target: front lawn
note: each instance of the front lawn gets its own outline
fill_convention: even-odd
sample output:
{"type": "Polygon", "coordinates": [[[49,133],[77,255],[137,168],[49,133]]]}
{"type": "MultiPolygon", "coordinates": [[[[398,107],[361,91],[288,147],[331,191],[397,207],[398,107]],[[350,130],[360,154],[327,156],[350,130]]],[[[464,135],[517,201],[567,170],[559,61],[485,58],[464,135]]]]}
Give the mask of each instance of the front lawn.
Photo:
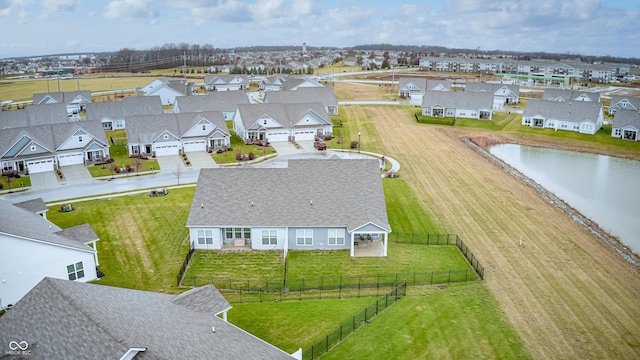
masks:
{"type": "Polygon", "coordinates": [[[110,143],[109,154],[110,158],[114,160],[113,163],[88,166],[87,168],[90,174],[94,177],[103,177],[116,175],[119,173],[126,174],[122,169],[131,168],[129,174],[133,175],[139,172],[159,170],[159,166],[157,160],[153,158],[130,158],[127,146],[126,134],[124,130],[113,130],[111,131],[105,131],[106,137],[110,143]]]}
{"type": "Polygon", "coordinates": [[[231,131],[230,145],[231,151],[227,151],[220,153],[213,153],[212,156],[213,160],[218,164],[226,164],[237,163],[236,152],[240,151],[240,154],[249,156],[250,152],[254,154],[256,158],[274,153],[275,151],[273,147],[269,146],[265,146],[265,147],[253,144],[249,145],[245,144],[241,138],[231,131]]]}
{"type": "Polygon", "coordinates": [[[0,176],[0,190],[8,190],[17,191],[24,187],[28,187],[31,186],[31,181],[29,176],[22,176],[22,175],[18,178],[13,177],[9,178],[6,176],[0,176]]]}

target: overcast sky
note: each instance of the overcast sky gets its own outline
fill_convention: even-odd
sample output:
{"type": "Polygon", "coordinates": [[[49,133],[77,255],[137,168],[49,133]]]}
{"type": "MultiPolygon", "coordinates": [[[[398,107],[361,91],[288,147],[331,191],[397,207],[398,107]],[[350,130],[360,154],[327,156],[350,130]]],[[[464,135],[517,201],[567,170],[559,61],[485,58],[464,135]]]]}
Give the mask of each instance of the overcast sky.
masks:
{"type": "Polygon", "coordinates": [[[217,48],[262,45],[296,45],[345,47],[364,44],[381,43],[412,45],[430,45],[487,50],[537,51],[592,55],[606,55],[640,58],[640,0],[296,0],[0,0],[0,58],[60,53],[116,51],[123,48],[146,49],[168,43],[210,44],[217,48]]]}

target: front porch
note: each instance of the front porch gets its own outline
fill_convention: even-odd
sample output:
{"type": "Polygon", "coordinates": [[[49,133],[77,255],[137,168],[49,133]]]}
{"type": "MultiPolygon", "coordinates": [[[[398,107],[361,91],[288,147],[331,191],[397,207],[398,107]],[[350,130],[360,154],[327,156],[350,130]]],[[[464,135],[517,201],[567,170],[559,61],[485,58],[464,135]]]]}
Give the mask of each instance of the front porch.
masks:
{"type": "Polygon", "coordinates": [[[354,245],[354,252],[353,257],[380,257],[384,256],[384,247],[385,243],[381,240],[375,240],[377,241],[369,240],[365,240],[363,241],[357,241],[354,245]]]}

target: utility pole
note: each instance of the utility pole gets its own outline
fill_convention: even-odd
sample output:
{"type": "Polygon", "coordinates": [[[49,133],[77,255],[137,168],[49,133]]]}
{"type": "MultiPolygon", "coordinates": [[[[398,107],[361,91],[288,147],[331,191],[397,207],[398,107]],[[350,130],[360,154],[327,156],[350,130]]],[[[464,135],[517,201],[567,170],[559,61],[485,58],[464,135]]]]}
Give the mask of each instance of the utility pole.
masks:
{"type": "Polygon", "coordinates": [[[186,52],[183,51],[183,72],[185,81],[186,83],[186,52]]]}

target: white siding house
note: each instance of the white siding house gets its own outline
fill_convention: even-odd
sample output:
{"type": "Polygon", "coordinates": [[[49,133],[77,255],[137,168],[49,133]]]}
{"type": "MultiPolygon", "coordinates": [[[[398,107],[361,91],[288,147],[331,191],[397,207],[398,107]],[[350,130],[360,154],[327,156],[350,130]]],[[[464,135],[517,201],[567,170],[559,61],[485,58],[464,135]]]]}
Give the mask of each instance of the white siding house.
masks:
{"type": "Polygon", "coordinates": [[[98,256],[95,244],[99,239],[88,224],[64,230],[49,222],[44,217],[17,204],[16,205],[0,200],[0,243],[2,247],[0,254],[0,276],[3,280],[0,284],[0,306],[6,308],[13,305],[45,277],[49,277],[84,282],[97,279],[98,256]]]}
{"type": "Polygon", "coordinates": [[[550,128],[556,130],[563,130],[579,132],[585,134],[594,134],[602,128],[604,116],[602,104],[598,102],[582,101],[551,101],[531,99],[527,104],[523,112],[522,121],[522,125],[538,128],[550,128]]]}

